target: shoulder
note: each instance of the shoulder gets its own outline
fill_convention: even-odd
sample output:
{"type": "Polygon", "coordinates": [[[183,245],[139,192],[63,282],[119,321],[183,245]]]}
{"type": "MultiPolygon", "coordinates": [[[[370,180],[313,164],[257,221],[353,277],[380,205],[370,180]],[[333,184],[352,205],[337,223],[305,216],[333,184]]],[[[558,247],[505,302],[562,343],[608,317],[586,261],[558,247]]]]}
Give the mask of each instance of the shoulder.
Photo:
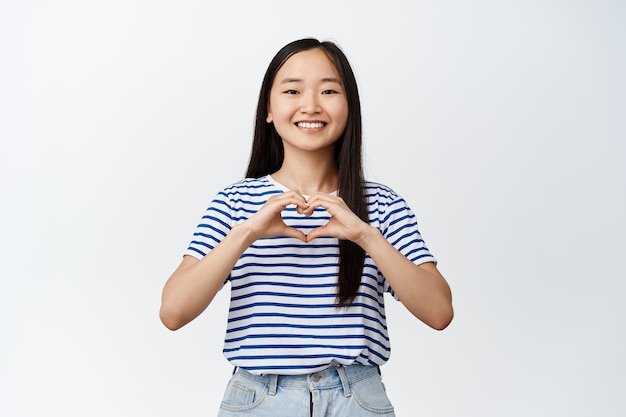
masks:
{"type": "Polygon", "coordinates": [[[390,187],[383,184],[370,181],[365,181],[363,186],[365,198],[367,203],[370,220],[374,225],[379,225],[384,231],[389,224],[402,220],[413,221],[414,215],[404,198],[390,187]]]}
{"type": "Polygon", "coordinates": [[[250,205],[257,206],[264,204],[271,195],[283,192],[274,185],[267,176],[258,178],[246,178],[231,184],[223,188],[217,195],[216,200],[220,200],[227,204],[232,208],[242,205],[246,206],[250,205]]]}
{"type": "Polygon", "coordinates": [[[246,178],[231,184],[223,188],[219,193],[227,196],[242,195],[256,196],[261,195],[277,193],[276,187],[269,181],[267,176],[263,177],[257,178],[246,178]]]}
{"type": "Polygon", "coordinates": [[[364,194],[368,202],[376,202],[380,204],[391,204],[398,201],[404,201],[393,189],[386,185],[379,183],[371,181],[364,181],[363,186],[364,194]]]}

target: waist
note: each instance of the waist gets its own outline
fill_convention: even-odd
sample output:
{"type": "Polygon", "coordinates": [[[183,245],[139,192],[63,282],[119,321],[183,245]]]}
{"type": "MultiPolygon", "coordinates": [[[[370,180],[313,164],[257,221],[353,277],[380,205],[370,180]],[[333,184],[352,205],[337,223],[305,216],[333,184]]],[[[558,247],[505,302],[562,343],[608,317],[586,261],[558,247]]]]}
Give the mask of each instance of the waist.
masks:
{"type": "Polygon", "coordinates": [[[301,388],[333,388],[347,384],[351,384],[380,373],[379,367],[370,365],[353,364],[351,365],[333,365],[323,370],[311,373],[294,375],[268,374],[263,374],[259,375],[251,373],[239,367],[236,372],[239,376],[268,384],[282,387],[301,388]]]}

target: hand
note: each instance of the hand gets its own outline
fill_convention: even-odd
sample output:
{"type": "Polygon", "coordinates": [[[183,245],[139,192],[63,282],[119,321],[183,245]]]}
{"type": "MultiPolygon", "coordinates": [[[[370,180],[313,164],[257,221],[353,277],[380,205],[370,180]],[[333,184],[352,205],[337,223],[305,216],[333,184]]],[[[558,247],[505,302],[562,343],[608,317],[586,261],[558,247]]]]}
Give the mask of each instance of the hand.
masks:
{"type": "Polygon", "coordinates": [[[281,212],[289,205],[296,205],[297,213],[304,214],[309,207],[309,205],[304,197],[299,193],[295,191],[290,191],[272,196],[268,200],[256,213],[240,225],[245,226],[255,241],[261,238],[269,238],[279,236],[289,236],[307,243],[307,237],[302,231],[286,225],[281,216],[281,212]]]}
{"type": "Polygon", "coordinates": [[[356,215],[352,211],[341,197],[331,195],[317,192],[313,194],[308,201],[308,206],[302,214],[311,215],[316,207],[322,207],[326,209],[331,216],[329,222],[323,226],[311,230],[307,236],[307,242],[319,237],[328,236],[344,240],[349,240],[358,243],[370,229],[370,226],[356,215]]]}

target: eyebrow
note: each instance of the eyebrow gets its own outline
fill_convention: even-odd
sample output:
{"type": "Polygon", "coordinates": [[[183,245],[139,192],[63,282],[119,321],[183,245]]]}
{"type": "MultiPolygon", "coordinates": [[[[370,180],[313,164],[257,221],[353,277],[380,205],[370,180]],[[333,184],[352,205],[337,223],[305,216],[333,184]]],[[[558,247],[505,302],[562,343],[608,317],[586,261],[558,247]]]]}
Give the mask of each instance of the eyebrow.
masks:
{"type": "MultiPolygon", "coordinates": [[[[321,79],[322,82],[331,82],[336,83],[342,85],[342,84],[341,80],[335,77],[326,77],[321,79]]],[[[297,78],[284,78],[280,83],[281,85],[284,84],[296,82],[301,82],[304,80],[297,78]]]]}

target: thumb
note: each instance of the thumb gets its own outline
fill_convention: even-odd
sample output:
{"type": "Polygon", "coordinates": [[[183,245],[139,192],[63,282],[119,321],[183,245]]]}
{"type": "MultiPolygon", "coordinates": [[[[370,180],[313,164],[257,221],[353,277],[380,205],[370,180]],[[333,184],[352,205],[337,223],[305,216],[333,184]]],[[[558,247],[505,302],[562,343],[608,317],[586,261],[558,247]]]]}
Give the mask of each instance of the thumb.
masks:
{"type": "Polygon", "coordinates": [[[285,236],[291,237],[302,241],[306,243],[307,241],[307,236],[301,231],[297,229],[290,227],[285,227],[284,232],[285,236]]]}
{"type": "Polygon", "coordinates": [[[327,225],[325,225],[314,229],[310,231],[306,237],[307,238],[307,242],[309,242],[316,238],[328,236],[328,229],[327,225]]]}

